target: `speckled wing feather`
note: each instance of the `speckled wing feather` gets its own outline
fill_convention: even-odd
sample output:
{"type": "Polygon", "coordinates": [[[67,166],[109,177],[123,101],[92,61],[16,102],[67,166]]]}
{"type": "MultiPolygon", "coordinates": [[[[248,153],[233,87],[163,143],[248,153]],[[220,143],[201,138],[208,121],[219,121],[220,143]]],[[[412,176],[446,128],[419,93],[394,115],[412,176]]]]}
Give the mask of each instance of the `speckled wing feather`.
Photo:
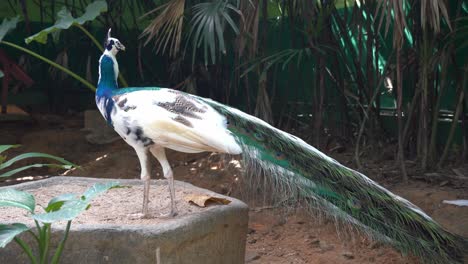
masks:
{"type": "Polygon", "coordinates": [[[171,89],[149,89],[142,88],[138,89],[117,89],[113,96],[116,107],[112,115],[113,125],[116,131],[131,145],[147,145],[154,144],[180,151],[192,153],[207,151],[237,154],[241,153],[241,148],[231,133],[226,128],[226,119],[210,106],[197,98],[171,89]]]}
{"type": "MultiPolygon", "coordinates": [[[[235,136],[242,148],[245,161],[252,168],[262,170],[274,185],[279,195],[285,192],[304,200],[310,207],[316,208],[328,215],[357,227],[371,236],[392,245],[404,253],[411,253],[422,258],[425,263],[462,263],[467,244],[466,240],[447,231],[417,207],[408,201],[392,193],[360,173],[342,165],[296,137],[273,127],[261,120],[234,109],[205,98],[205,102],[226,117],[229,131],[235,136]]],[[[251,175],[260,175],[258,171],[251,175]]]]}

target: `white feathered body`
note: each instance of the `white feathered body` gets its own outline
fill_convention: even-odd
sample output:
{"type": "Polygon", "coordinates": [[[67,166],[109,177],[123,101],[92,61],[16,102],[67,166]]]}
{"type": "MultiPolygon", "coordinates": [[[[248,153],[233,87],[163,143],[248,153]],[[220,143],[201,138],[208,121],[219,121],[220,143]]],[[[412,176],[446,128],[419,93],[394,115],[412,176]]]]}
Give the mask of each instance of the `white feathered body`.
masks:
{"type": "MultiPolygon", "coordinates": [[[[160,146],[183,152],[194,153],[206,151],[238,154],[243,151],[227,128],[226,118],[214,110],[211,106],[192,96],[174,90],[162,88],[145,90],[141,87],[138,91],[125,92],[116,94],[111,97],[114,105],[110,115],[114,129],[128,144],[135,148],[144,148],[154,144],[160,146]]],[[[106,110],[105,97],[97,101],[99,110],[105,117],[106,110]]]]}

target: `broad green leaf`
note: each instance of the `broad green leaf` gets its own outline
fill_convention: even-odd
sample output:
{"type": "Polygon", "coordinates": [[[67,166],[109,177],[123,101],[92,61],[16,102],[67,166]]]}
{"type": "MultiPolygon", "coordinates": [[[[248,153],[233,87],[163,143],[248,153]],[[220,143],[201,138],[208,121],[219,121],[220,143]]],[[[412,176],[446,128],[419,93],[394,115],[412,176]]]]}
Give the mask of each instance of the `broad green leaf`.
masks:
{"type": "Polygon", "coordinates": [[[55,160],[65,165],[73,166],[77,166],[76,165],[62,158],[53,155],[42,153],[33,152],[29,153],[25,153],[17,156],[0,165],[0,170],[1,170],[10,166],[16,162],[20,160],[26,159],[29,158],[45,158],[55,160]]]}
{"type": "Polygon", "coordinates": [[[19,145],[0,145],[0,153],[1,153],[11,148],[15,148],[21,146],[19,145]]]}
{"type": "Polygon", "coordinates": [[[64,7],[57,13],[58,18],[56,22],[53,26],[47,28],[37,33],[36,34],[25,39],[25,42],[28,44],[34,40],[42,44],[46,44],[47,42],[47,38],[48,34],[49,34],[62,29],[68,29],[73,23],[74,18],[72,16],[70,12],[64,7]]]}
{"type": "Polygon", "coordinates": [[[69,201],[78,199],[77,196],[78,198],[77,194],[67,193],[68,194],[63,194],[55,197],[49,201],[48,205],[45,209],[46,212],[50,212],[59,210],[66,201],[69,201]]]}
{"type": "Polygon", "coordinates": [[[0,178],[5,177],[9,177],[15,174],[28,169],[33,168],[47,167],[51,168],[70,169],[74,167],[75,166],[69,165],[51,164],[32,164],[8,171],[4,173],[0,174],[0,178]]]}
{"type": "Polygon", "coordinates": [[[107,11],[107,2],[99,0],[88,5],[84,14],[80,17],[74,18],[68,10],[64,7],[57,13],[58,19],[54,25],[43,30],[25,39],[25,42],[28,44],[33,41],[36,41],[42,44],[46,44],[48,34],[54,33],[58,33],[58,31],[69,28],[73,25],[77,24],[81,25],[87,22],[95,19],[101,13],[107,11]]]}
{"type": "Polygon", "coordinates": [[[92,21],[102,13],[107,11],[108,9],[106,1],[95,1],[87,6],[85,12],[81,17],[77,18],[76,18],[74,22],[79,24],[81,25],[89,21],[92,21]]]}
{"type": "Polygon", "coordinates": [[[88,202],[88,203],[92,201],[91,200],[98,196],[102,193],[105,192],[110,189],[114,188],[119,187],[118,182],[109,182],[107,183],[98,183],[87,189],[81,198],[88,202]]]}
{"type": "Polygon", "coordinates": [[[53,223],[57,221],[67,221],[72,220],[78,216],[82,212],[86,210],[88,205],[85,201],[77,199],[78,200],[72,200],[64,202],[58,211],[53,211],[41,214],[32,215],[33,219],[34,219],[43,223],[53,223]]]}
{"type": "Polygon", "coordinates": [[[58,210],[32,216],[34,219],[43,223],[52,223],[58,221],[67,221],[72,220],[78,216],[81,213],[89,208],[91,200],[109,189],[118,187],[118,182],[110,182],[102,184],[100,183],[94,185],[87,190],[85,192],[80,198],[73,199],[69,196],[64,195],[56,200],[58,203],[60,199],[66,200],[64,199],[71,199],[64,201],[58,210]]]}
{"type": "Polygon", "coordinates": [[[0,190],[0,206],[5,207],[15,207],[25,209],[32,213],[34,212],[35,206],[35,199],[33,195],[26,192],[13,189],[3,189],[5,190],[0,190]]]}
{"type": "Polygon", "coordinates": [[[0,247],[3,248],[10,242],[18,235],[23,232],[29,230],[29,229],[26,225],[19,223],[13,223],[15,224],[8,225],[0,224],[0,247]]]}
{"type": "Polygon", "coordinates": [[[19,20],[19,16],[10,19],[6,18],[5,17],[0,27],[0,41],[2,41],[4,37],[8,32],[9,31],[15,28],[19,20]]]}

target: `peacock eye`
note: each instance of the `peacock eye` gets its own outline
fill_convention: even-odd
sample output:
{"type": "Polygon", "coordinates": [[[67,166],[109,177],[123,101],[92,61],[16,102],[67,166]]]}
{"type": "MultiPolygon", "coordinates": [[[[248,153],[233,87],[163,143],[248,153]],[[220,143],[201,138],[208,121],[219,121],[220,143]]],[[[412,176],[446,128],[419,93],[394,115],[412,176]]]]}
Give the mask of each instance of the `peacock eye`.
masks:
{"type": "Polygon", "coordinates": [[[276,152],[275,155],[277,159],[282,160],[286,157],[285,156],[284,153],[280,152],[276,152]]]}
{"type": "Polygon", "coordinates": [[[349,199],[348,200],[348,205],[352,208],[357,209],[361,209],[362,207],[361,203],[356,198],[352,197],[349,199]]]}
{"type": "Polygon", "coordinates": [[[264,137],[261,133],[257,132],[255,133],[254,134],[255,139],[257,139],[259,141],[264,141],[265,138],[264,137]]]}

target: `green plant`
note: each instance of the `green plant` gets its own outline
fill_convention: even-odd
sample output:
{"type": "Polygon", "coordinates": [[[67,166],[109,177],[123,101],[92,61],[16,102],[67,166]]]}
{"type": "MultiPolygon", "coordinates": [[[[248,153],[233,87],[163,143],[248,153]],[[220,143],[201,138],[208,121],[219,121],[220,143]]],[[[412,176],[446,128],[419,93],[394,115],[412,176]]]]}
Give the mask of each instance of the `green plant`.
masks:
{"type": "MultiPolygon", "coordinates": [[[[54,33],[56,34],[62,30],[68,29],[73,26],[78,28],[96,45],[99,50],[104,51],[102,44],[98,42],[94,36],[87,30],[82,26],[87,22],[93,21],[103,12],[107,12],[108,8],[106,2],[98,0],[91,3],[87,6],[85,11],[81,17],[74,18],[70,12],[65,6],[56,14],[58,18],[54,25],[43,30],[25,39],[25,42],[28,44],[32,42],[32,41],[36,41],[42,44],[46,44],[47,42],[48,35],[54,33]]],[[[124,86],[128,86],[126,81],[120,73],[118,77],[124,86]]]]}
{"type": "Polygon", "coordinates": [[[3,40],[4,36],[11,30],[15,28],[20,18],[16,17],[15,18],[9,19],[5,18],[0,26],[0,44],[6,45],[24,52],[51,65],[52,66],[68,74],[74,78],[82,83],[89,88],[94,91],[96,90],[95,86],[89,82],[73,72],[66,68],[40,55],[28,49],[8,41],[3,40]]]}
{"type": "MultiPolygon", "coordinates": [[[[243,15],[238,8],[240,1],[234,0],[220,0],[218,1],[209,1],[193,4],[188,15],[190,17],[190,29],[188,32],[188,39],[191,39],[192,49],[192,64],[194,64],[198,48],[203,49],[203,55],[205,65],[216,63],[216,53],[227,54],[225,36],[227,24],[237,36],[239,33],[239,28],[236,23],[234,13],[240,17],[243,15]]],[[[146,45],[154,38],[156,51],[163,53],[168,52],[173,58],[178,53],[182,38],[184,16],[186,0],[171,0],[149,12],[146,15],[159,12],[159,15],[146,27],[141,36],[147,36],[146,45]]]]}
{"type": "Polygon", "coordinates": [[[0,178],[9,177],[17,173],[25,170],[30,168],[49,167],[59,168],[66,169],[70,169],[78,166],[62,158],[47,154],[34,152],[26,153],[21,154],[9,160],[8,161],[6,156],[2,155],[3,152],[9,149],[19,147],[19,145],[0,145],[0,178]],[[1,171],[9,167],[15,163],[15,162],[30,158],[45,158],[54,160],[59,162],[62,164],[55,164],[51,163],[45,164],[41,163],[37,163],[20,167],[12,170],[7,171],[2,173],[1,171]]]}
{"type": "Polygon", "coordinates": [[[18,244],[27,255],[32,264],[38,264],[49,263],[49,254],[51,250],[51,225],[58,221],[67,221],[66,229],[50,261],[53,264],[58,263],[70,230],[72,220],[90,207],[90,202],[99,195],[110,189],[119,187],[117,181],[103,184],[98,183],[85,191],[82,195],[78,195],[69,193],[60,195],[51,199],[48,204],[44,209],[45,213],[35,213],[36,202],[34,196],[30,193],[13,189],[0,190],[0,206],[7,207],[15,207],[27,210],[34,222],[36,227],[36,232],[33,232],[30,227],[22,223],[4,224],[0,224],[0,247],[4,248],[7,244],[13,240],[18,244]],[[30,245],[17,236],[26,231],[29,233],[37,243],[39,256],[35,256],[30,245]]]}
{"type": "MultiPolygon", "coordinates": [[[[95,20],[101,13],[107,11],[107,3],[104,1],[95,1],[88,5],[84,14],[78,18],[74,18],[68,10],[64,7],[57,13],[58,19],[54,25],[43,30],[25,39],[25,42],[28,44],[34,41],[44,44],[47,42],[48,34],[57,33],[62,30],[68,29],[72,26],[76,26],[87,35],[98,48],[103,51],[100,43],[92,36],[90,32],[83,27],[84,23],[95,20]]],[[[10,19],[5,18],[0,26],[0,43],[22,51],[49,64],[54,67],[68,74],[75,79],[79,81],[94,92],[96,90],[95,86],[83,78],[66,68],[28,49],[13,43],[3,40],[3,38],[7,33],[9,31],[15,28],[20,18],[16,17],[9,20],[10,19]]],[[[119,74],[119,79],[124,86],[128,86],[126,80],[119,74]]]]}

